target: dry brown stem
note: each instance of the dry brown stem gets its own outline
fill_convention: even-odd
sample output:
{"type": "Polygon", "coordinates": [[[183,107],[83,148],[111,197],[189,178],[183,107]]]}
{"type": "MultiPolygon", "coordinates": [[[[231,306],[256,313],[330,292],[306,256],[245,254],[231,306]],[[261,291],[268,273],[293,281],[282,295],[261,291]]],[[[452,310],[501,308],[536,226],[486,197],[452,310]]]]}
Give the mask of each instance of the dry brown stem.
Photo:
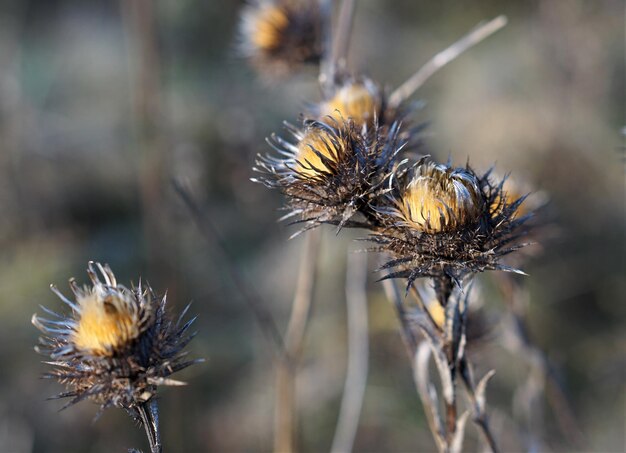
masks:
{"type": "Polygon", "coordinates": [[[283,359],[278,361],[276,375],[274,452],[289,453],[294,451],[297,416],[295,405],[295,395],[296,391],[295,382],[296,374],[308,321],[310,316],[316,272],[316,266],[320,241],[320,229],[316,229],[306,232],[304,248],[302,253],[297,284],[290,317],[284,340],[283,359]]]}
{"type": "Polygon", "coordinates": [[[465,51],[477,44],[507,24],[507,18],[501,15],[485,24],[480,24],[461,39],[437,54],[433,57],[390,95],[389,102],[390,106],[396,107],[413,95],[426,81],[440,69],[447,64],[452,61],[465,51]]]}
{"type": "Polygon", "coordinates": [[[336,430],[331,449],[332,453],[340,453],[352,451],[366,388],[368,369],[368,320],[367,297],[367,255],[363,253],[348,253],[348,259],[346,285],[346,296],[348,327],[348,359],[347,372],[336,430]]]}

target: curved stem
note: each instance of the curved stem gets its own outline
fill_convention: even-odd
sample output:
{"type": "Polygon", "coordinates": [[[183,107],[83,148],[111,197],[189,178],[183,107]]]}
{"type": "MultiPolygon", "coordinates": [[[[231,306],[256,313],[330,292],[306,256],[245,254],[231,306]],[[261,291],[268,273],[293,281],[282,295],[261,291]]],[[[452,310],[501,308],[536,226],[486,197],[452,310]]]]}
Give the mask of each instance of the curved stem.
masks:
{"type": "Polygon", "coordinates": [[[316,272],[316,265],[319,252],[320,234],[320,229],[314,229],[306,233],[303,253],[301,259],[296,291],[294,297],[291,313],[286,333],[284,337],[284,349],[282,359],[277,361],[276,377],[274,451],[284,453],[294,452],[295,429],[297,424],[295,405],[295,378],[305,333],[310,316],[316,272]]]}
{"type": "MultiPolygon", "coordinates": [[[[321,65],[320,82],[325,95],[330,96],[338,75],[345,70],[347,64],[346,62],[353,22],[355,7],[355,0],[342,0],[336,25],[333,30],[330,14],[327,15],[327,25],[328,29],[326,35],[328,40],[325,51],[326,55],[321,65]]],[[[323,3],[327,10],[331,8],[330,2],[327,0],[323,3]]]]}
{"type": "Polygon", "coordinates": [[[346,289],[346,298],[348,325],[348,363],[343,395],[336,430],[331,449],[332,453],[342,453],[352,451],[361,411],[367,382],[368,366],[368,327],[367,294],[367,256],[362,253],[349,253],[348,258],[346,289]]]}
{"type": "Polygon", "coordinates": [[[433,75],[440,69],[447,64],[452,61],[465,51],[477,44],[506,25],[507,19],[505,16],[501,15],[485,24],[480,24],[461,39],[437,54],[433,57],[390,95],[389,102],[390,107],[396,107],[411,96],[433,75]]]}
{"type": "Polygon", "coordinates": [[[151,453],[162,453],[162,445],[160,436],[159,425],[158,403],[154,397],[150,401],[141,404],[137,407],[141,420],[146,432],[149,441],[151,453]]]}
{"type": "MultiPolygon", "coordinates": [[[[465,356],[460,363],[461,370],[460,374],[465,385],[467,395],[471,403],[474,414],[474,421],[478,427],[490,449],[494,453],[500,453],[498,447],[490,427],[487,416],[485,412],[484,404],[479,403],[477,395],[476,387],[474,382],[471,364],[465,356]]],[[[484,400],[484,395],[479,396],[484,400]]]]}

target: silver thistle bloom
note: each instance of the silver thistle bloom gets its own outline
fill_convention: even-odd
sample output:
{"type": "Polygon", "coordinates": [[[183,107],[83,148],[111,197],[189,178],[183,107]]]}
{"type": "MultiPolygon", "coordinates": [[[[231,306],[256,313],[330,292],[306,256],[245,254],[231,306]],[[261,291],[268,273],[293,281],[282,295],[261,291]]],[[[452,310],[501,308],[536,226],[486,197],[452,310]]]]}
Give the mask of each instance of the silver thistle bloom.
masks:
{"type": "Polygon", "coordinates": [[[108,266],[90,262],[87,271],[92,284],[81,287],[71,278],[70,285],[75,300],[67,299],[55,286],[50,287],[71,310],[69,317],[41,306],[48,318],[34,314],[31,321],[43,334],[35,350],[52,358],[48,363],[55,368],[43,376],[59,381],[68,389],[54,398],[70,398],[64,408],[86,399],[92,400],[100,405],[101,411],[110,407],[124,408],[132,416],[143,423],[149,436],[152,450],[159,451],[158,415],[155,396],[159,385],[181,385],[185,383],[169,378],[170,375],[202,360],[185,360],[186,353],[181,351],[196,334],[187,332],[195,318],[183,323],[186,308],[175,322],[165,312],[166,297],[158,298],[149,286],[126,287],[117,283],[115,276],[108,266]]]}
{"type": "Polygon", "coordinates": [[[504,195],[503,188],[504,180],[496,183],[490,179],[491,170],[480,177],[471,167],[454,168],[429,162],[424,158],[411,168],[398,170],[393,181],[393,189],[378,208],[379,218],[384,228],[372,235],[371,239],[379,245],[376,249],[390,254],[393,258],[382,267],[393,271],[384,278],[407,278],[409,288],[416,278],[431,277],[446,288],[444,293],[449,295],[452,282],[459,283],[467,275],[488,270],[499,270],[522,273],[517,269],[508,266],[501,261],[504,256],[526,245],[518,240],[527,233],[523,226],[531,215],[518,216],[519,207],[526,197],[522,196],[512,200],[504,195]]]}
{"type": "Polygon", "coordinates": [[[275,135],[268,141],[280,156],[258,156],[254,170],[262,175],[252,180],[271,188],[281,189],[287,197],[286,209],[290,212],[283,218],[298,217],[296,223],[305,223],[304,229],[312,228],[322,223],[327,223],[343,227],[372,227],[375,217],[371,205],[384,191],[392,172],[396,156],[404,146],[398,138],[399,124],[394,124],[386,133],[374,125],[371,129],[365,124],[360,125],[351,120],[337,121],[329,116],[326,122],[305,119],[302,129],[286,124],[295,141],[289,142],[275,135]]]}

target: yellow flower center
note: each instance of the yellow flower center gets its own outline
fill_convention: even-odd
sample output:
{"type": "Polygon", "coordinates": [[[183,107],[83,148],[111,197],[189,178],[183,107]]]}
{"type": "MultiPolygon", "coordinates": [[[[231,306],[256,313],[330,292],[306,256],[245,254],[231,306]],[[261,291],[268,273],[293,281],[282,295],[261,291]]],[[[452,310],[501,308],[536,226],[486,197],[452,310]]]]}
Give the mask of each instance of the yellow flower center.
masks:
{"type": "Polygon", "coordinates": [[[313,128],[307,131],[304,136],[297,145],[298,151],[296,156],[297,166],[296,168],[298,172],[310,178],[320,175],[323,172],[330,172],[331,170],[323,161],[318,153],[333,162],[337,161],[341,152],[343,152],[341,144],[330,132],[323,129],[313,128]]]}
{"type": "Polygon", "coordinates": [[[420,170],[420,174],[410,182],[398,205],[398,209],[408,224],[417,229],[429,233],[435,233],[452,230],[477,218],[480,214],[481,204],[477,186],[470,174],[460,174],[456,175],[431,164],[427,164],[420,170]]]}
{"type": "Polygon", "coordinates": [[[78,300],[80,308],[80,317],[73,338],[73,342],[76,348],[94,355],[111,355],[113,351],[125,345],[138,336],[139,332],[137,313],[132,306],[132,302],[116,295],[108,295],[102,296],[94,292],[86,295],[78,300]]]}
{"type": "Polygon", "coordinates": [[[380,102],[372,91],[359,82],[354,84],[346,85],[339,89],[331,100],[322,105],[322,119],[327,121],[329,116],[336,121],[341,122],[350,118],[357,124],[360,125],[373,122],[375,116],[380,107],[380,102]]]}
{"type": "Polygon", "coordinates": [[[262,8],[255,19],[255,24],[251,38],[254,45],[264,50],[273,50],[279,47],[283,32],[288,24],[289,20],[284,10],[277,6],[270,5],[262,8]]]}

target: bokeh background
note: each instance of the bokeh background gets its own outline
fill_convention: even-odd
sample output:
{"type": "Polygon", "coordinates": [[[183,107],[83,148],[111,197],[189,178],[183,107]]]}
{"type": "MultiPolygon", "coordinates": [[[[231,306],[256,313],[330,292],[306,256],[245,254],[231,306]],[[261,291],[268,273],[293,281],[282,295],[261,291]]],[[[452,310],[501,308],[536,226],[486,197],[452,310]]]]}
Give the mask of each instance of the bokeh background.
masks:
{"type": "MultiPolygon", "coordinates": [[[[44,400],[62,387],[39,377],[47,369],[33,349],[38,333],[29,320],[40,304],[59,310],[62,305],[48,288],[51,282],[66,292],[69,276],[85,282],[87,260],[107,261],[123,283],[146,278],[159,293],[167,291],[174,310],[192,301],[199,335],[190,346],[191,354],[208,360],[179,374],[189,385],[160,393],[165,451],[267,451],[271,449],[274,375],[272,354],[229,269],[234,267],[282,328],[287,321],[303,239],[287,240],[295,229],[277,222],[282,196],[249,181],[255,154],[269,150],[263,138],[280,129],[282,120],[295,121],[305,102],[320,99],[313,69],[276,84],[260,80],[235,51],[239,1],[151,1],[2,0],[0,12],[0,452],[111,452],[146,446],[143,432],[121,410],[109,410],[94,424],[97,406],[86,402],[59,413],[62,402],[44,400]],[[186,185],[215,229],[200,228],[171,185],[174,179],[186,185]]],[[[462,166],[468,158],[481,171],[493,165],[550,200],[542,212],[547,225],[541,250],[524,263],[529,336],[550,360],[584,437],[582,442],[562,428],[548,398],[540,402],[539,444],[527,445],[527,423],[520,414],[520,392],[530,371],[526,361],[506,348],[499,316],[507,307],[487,276],[482,277],[493,333],[473,354],[480,373],[497,369],[487,393],[497,435],[508,451],[624,451],[626,394],[624,382],[626,359],[624,237],[624,65],[624,3],[619,0],[450,1],[434,2],[359,0],[350,55],[351,66],[394,88],[424,62],[483,20],[506,13],[508,26],[446,67],[422,87],[416,97],[427,102],[418,119],[432,121],[423,138],[433,156],[462,166]]],[[[336,422],[346,365],[345,268],[347,252],[364,247],[355,241],[363,232],[336,233],[324,227],[313,313],[298,377],[299,451],[328,451],[336,422]]],[[[392,312],[373,273],[369,274],[370,368],[367,390],[355,447],[356,451],[430,451],[434,449],[392,312]]],[[[468,425],[466,449],[477,449],[477,431],[468,425]]]]}

